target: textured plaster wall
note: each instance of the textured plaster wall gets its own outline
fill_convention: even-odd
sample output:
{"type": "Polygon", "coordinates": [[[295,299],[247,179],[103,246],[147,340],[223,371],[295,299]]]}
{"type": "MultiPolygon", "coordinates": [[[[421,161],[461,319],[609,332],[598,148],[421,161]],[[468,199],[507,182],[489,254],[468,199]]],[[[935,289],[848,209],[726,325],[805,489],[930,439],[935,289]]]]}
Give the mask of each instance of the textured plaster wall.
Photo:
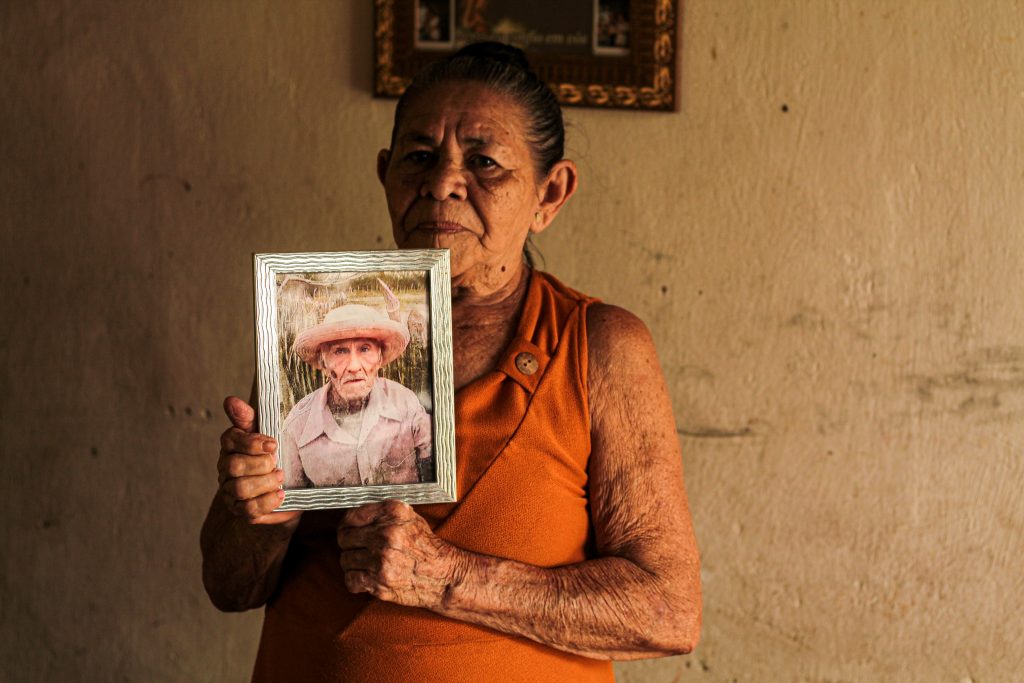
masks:
{"type": "MultiPolygon", "coordinates": [[[[704,566],[706,611],[703,642],[692,656],[618,666],[623,681],[1009,681],[1019,678],[1024,656],[1024,533],[1024,219],[1024,4],[1007,0],[817,0],[757,2],[685,0],[682,39],[682,111],[676,115],[571,110],[571,153],[581,163],[583,187],[541,244],[549,269],[576,286],[638,312],[653,329],[672,391],[704,566]]],[[[252,370],[250,252],[388,247],[385,203],[373,174],[374,153],[386,143],[393,102],[371,99],[372,15],[369,2],[13,2],[0,3],[0,288],[0,458],[0,680],[244,681],[253,659],[260,615],[220,615],[208,604],[200,586],[197,535],[213,486],[222,396],[248,391],[252,370]]]]}

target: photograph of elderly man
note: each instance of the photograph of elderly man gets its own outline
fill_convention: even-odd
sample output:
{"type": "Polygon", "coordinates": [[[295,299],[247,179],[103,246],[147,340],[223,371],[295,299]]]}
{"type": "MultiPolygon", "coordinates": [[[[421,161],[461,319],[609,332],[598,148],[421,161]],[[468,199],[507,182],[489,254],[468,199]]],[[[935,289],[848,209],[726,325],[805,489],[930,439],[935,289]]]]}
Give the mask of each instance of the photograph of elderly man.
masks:
{"type": "Polygon", "coordinates": [[[380,370],[402,356],[411,339],[407,326],[370,306],[350,302],[328,311],[322,322],[298,333],[291,352],[325,377],[324,384],[297,402],[283,422],[281,449],[286,488],[358,486],[414,483],[434,480],[430,417],[413,391],[399,383],[380,376],[380,370]]]}

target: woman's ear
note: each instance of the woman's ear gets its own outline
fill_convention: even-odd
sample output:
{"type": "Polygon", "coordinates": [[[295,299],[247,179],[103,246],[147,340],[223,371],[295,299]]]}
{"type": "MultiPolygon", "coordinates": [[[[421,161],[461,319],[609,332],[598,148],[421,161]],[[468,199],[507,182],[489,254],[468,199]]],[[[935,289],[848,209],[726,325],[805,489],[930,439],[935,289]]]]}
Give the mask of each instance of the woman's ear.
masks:
{"type": "Polygon", "coordinates": [[[390,158],[390,150],[383,149],[378,152],[377,159],[377,176],[382,185],[384,184],[388,165],[390,158]]]}
{"type": "Polygon", "coordinates": [[[539,203],[534,222],[531,224],[530,233],[540,233],[552,222],[561,209],[577,189],[577,168],[574,162],[567,159],[563,159],[555,164],[541,185],[539,195],[539,203]]]}

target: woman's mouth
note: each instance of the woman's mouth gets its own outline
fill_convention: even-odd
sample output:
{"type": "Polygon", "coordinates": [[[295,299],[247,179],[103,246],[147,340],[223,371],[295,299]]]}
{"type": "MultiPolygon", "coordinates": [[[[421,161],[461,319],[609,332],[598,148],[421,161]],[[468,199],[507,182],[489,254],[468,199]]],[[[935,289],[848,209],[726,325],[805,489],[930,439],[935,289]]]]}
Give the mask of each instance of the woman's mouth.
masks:
{"type": "Polygon", "coordinates": [[[425,221],[418,223],[415,227],[416,230],[432,233],[450,234],[462,231],[464,228],[461,224],[451,221],[425,221]]]}

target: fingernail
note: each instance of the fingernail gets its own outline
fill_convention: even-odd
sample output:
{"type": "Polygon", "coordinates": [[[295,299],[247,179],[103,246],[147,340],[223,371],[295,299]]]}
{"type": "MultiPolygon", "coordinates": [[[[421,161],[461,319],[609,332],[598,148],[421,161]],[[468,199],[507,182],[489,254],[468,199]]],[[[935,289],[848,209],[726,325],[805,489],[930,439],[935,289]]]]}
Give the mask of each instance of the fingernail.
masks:
{"type": "Polygon", "coordinates": [[[276,473],[276,474],[278,482],[283,482],[284,478],[284,474],[283,470],[277,468],[276,473]]]}
{"type": "Polygon", "coordinates": [[[276,442],[267,440],[265,443],[265,449],[268,453],[272,453],[276,452],[277,446],[276,442]]]}

